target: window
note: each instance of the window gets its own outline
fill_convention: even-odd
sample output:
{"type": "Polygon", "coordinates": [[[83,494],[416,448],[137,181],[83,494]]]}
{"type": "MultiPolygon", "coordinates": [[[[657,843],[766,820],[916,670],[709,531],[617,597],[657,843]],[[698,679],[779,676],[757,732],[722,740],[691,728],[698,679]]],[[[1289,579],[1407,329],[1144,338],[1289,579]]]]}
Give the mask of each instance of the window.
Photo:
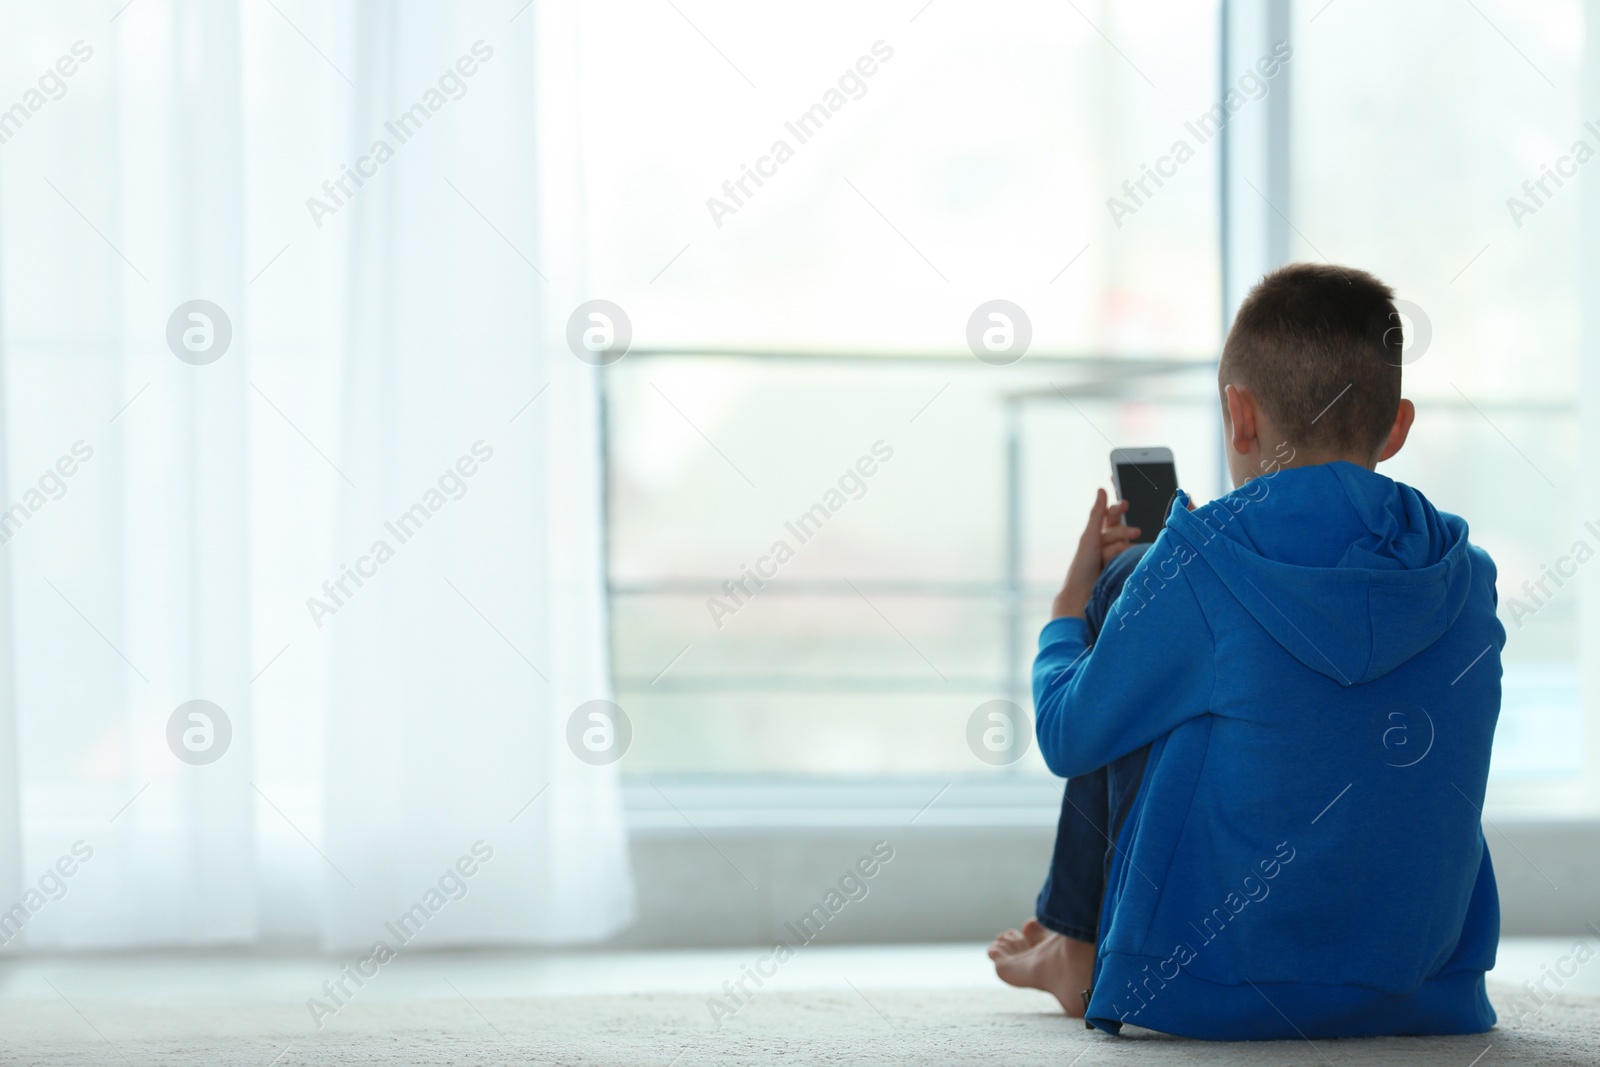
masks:
{"type": "MultiPolygon", "coordinates": [[[[1029,700],[1017,687],[1084,499],[1106,478],[1109,442],[1171,443],[1211,490],[1217,479],[1209,362],[1219,341],[1216,166],[1195,160],[1117,228],[1105,198],[1170,144],[1195,100],[1214,96],[1216,8],[1175,4],[1160,19],[1103,6],[1021,3],[986,9],[941,4],[895,17],[838,4],[799,15],[713,4],[639,13],[624,32],[604,9],[586,22],[589,229],[594,293],[621,303],[634,323],[634,352],[607,371],[614,672],[619,700],[636,723],[631,769],[639,773],[865,775],[985,772],[966,745],[966,718],[987,699],[1029,700]],[[967,321],[979,304],[1000,297],[1023,307],[1033,334],[1026,359],[1006,367],[982,363],[967,349],[967,321]],[[707,206],[778,140],[795,151],[729,215],[707,206]],[[845,81],[864,85],[801,144],[789,125],[845,81]],[[714,44],[694,69],[676,69],[653,42],[701,30],[714,44]],[[1022,509],[1008,510],[1007,455],[1013,436],[1021,451],[1022,509]],[[777,574],[752,596],[730,596],[724,586],[758,565],[777,574]],[[817,531],[800,519],[832,489],[844,504],[817,531]],[[620,64],[642,72],[624,84],[607,73],[620,64]],[[794,558],[761,564],[783,540],[794,558]],[[1130,382],[1161,381],[1130,402],[1130,382]],[[708,597],[738,609],[713,619],[708,597]],[[640,101],[635,84],[659,89],[640,101]]],[[[1043,774],[1034,752],[1018,768],[1043,774]]]]}
{"type": "MultiPolygon", "coordinates": [[[[1182,482],[1203,498],[1223,489],[1212,368],[1230,310],[1260,271],[1286,259],[1349,261],[1395,285],[1414,337],[1430,333],[1406,370],[1420,419],[1411,446],[1385,470],[1471,520],[1474,539],[1495,556],[1508,644],[1492,802],[1571,811],[1600,777],[1579,674],[1600,594],[1547,578],[1581,539],[1600,549],[1578,490],[1582,338],[1584,218],[1578,181],[1527,192],[1583,140],[1600,149],[1585,120],[1582,12],[1575,0],[1532,14],[1507,3],[1390,5],[1343,0],[1334,5],[1170,5],[1162,10],[1021,3],[983,11],[938,3],[900,16],[842,8],[791,16],[704,4],[641,14],[624,29],[604,6],[585,25],[587,166],[596,184],[586,217],[594,290],[629,310],[635,350],[607,372],[613,654],[619,700],[637,721],[635,773],[992,776],[965,745],[966,718],[990,698],[1029,703],[1022,680],[1045,609],[1112,444],[1172,446],[1182,482]],[[893,52],[761,185],[737,181],[880,40],[893,52]],[[991,367],[967,351],[968,316],[992,298],[1019,304],[1033,329],[1025,360],[991,367]],[[894,454],[803,546],[785,531],[881,440],[894,454]],[[1293,47],[1281,73],[1216,137],[1202,118],[1281,41],[1293,47]],[[704,63],[668,70],[651,39],[702,32],[704,63]],[[795,554],[749,596],[729,589],[785,538],[795,554]],[[657,90],[641,103],[607,65],[635,66],[657,90]]],[[[1043,775],[1034,752],[1002,774],[1043,775]]]]}

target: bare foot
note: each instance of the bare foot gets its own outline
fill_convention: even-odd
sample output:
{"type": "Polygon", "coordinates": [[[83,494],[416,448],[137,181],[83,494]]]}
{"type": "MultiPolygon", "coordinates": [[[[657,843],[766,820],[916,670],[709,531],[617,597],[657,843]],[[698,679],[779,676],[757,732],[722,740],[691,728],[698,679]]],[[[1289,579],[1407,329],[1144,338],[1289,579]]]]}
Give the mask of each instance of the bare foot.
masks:
{"type": "Polygon", "coordinates": [[[990,945],[987,953],[990,959],[996,961],[1020,953],[1032,947],[1021,932],[1015,929],[1010,929],[998,935],[990,945]]]}
{"type": "Polygon", "coordinates": [[[1015,955],[1038,944],[1051,933],[1035,919],[1029,918],[1020,931],[1014,929],[1008,930],[998,935],[988,950],[989,958],[997,961],[1003,956],[1015,955]]]}
{"type": "Polygon", "coordinates": [[[991,947],[989,954],[995,961],[997,975],[1010,985],[1043,990],[1054,995],[1068,1016],[1081,1019],[1084,1015],[1083,992],[1092,982],[1095,946],[1047,931],[1042,939],[1030,946],[1021,944],[1027,928],[1023,932],[1017,932],[1014,939],[1002,934],[991,947]]]}

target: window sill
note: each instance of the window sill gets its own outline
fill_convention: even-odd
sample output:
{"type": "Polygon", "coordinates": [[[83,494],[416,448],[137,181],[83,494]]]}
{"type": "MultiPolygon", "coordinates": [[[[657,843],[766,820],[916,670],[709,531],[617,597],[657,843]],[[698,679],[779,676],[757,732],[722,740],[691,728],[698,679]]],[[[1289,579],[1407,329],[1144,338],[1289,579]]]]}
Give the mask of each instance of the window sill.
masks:
{"type": "Polygon", "coordinates": [[[623,779],[624,808],[630,832],[651,834],[695,827],[736,830],[914,826],[923,827],[1055,827],[1061,806],[1060,780],[1046,777],[1015,777],[1000,781],[982,778],[842,779],[661,776],[623,779]]]}
{"type": "MultiPolygon", "coordinates": [[[[653,776],[623,780],[639,915],[635,924],[612,942],[616,947],[693,947],[770,944],[785,919],[802,914],[877,842],[888,842],[896,857],[872,883],[870,907],[856,908],[826,938],[837,943],[985,940],[1028,917],[1049,863],[1060,802],[1059,782],[1052,778],[841,780],[653,776]]],[[[1600,910],[1600,818],[1491,806],[1484,824],[1499,886],[1504,934],[1526,936],[1579,934],[1600,910]]]]}

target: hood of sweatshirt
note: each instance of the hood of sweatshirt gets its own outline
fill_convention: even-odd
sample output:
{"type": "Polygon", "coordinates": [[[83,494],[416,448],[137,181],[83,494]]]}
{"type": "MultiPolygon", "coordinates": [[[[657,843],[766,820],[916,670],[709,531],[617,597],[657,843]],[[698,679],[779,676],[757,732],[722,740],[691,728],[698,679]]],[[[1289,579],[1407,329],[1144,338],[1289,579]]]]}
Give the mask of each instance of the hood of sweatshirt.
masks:
{"type": "Polygon", "coordinates": [[[1187,495],[1180,493],[1167,519],[1167,528],[1211,568],[1234,598],[1276,641],[1304,665],[1347,686],[1378,679],[1431,646],[1452,626],[1467,599],[1472,575],[1467,523],[1459,517],[1438,511],[1417,490],[1355,464],[1340,462],[1285,469],[1257,479],[1191,512],[1187,495]]]}

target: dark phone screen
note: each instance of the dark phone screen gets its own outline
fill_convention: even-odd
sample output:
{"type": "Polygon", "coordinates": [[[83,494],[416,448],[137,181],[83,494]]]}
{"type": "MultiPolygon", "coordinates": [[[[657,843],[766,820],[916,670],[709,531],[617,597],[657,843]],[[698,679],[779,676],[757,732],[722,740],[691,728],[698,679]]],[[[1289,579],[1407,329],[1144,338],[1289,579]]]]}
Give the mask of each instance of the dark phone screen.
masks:
{"type": "Polygon", "coordinates": [[[1163,527],[1165,518],[1178,488],[1174,463],[1118,463],[1117,468],[1118,489],[1123,499],[1130,503],[1124,520],[1128,525],[1139,527],[1141,532],[1135,543],[1149,543],[1154,541],[1163,527]]]}

